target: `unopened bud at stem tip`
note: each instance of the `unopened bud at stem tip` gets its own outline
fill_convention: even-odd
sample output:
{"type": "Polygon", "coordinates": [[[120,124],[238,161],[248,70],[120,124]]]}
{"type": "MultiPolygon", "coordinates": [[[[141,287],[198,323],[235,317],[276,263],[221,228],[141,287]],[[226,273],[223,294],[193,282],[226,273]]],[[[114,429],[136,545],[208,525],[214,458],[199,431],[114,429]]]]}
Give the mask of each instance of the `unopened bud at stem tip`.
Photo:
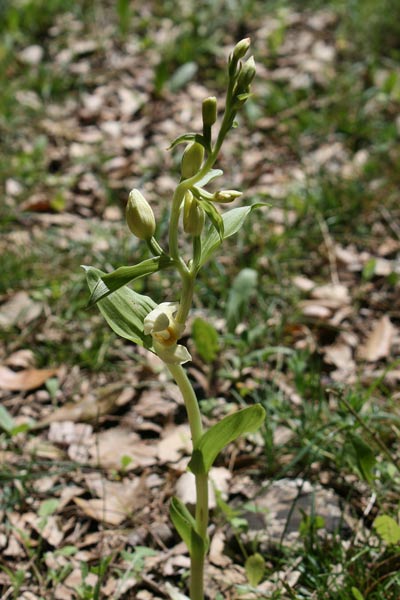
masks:
{"type": "Polygon", "coordinates": [[[233,52],[233,59],[237,61],[242,58],[244,57],[250,46],[251,41],[249,37],[248,37],[241,40],[236,44],[234,49],[233,52]]]}
{"type": "Polygon", "coordinates": [[[215,96],[210,96],[203,100],[202,107],[202,116],[203,122],[205,126],[212,126],[216,122],[217,116],[217,100],[215,96]]]}

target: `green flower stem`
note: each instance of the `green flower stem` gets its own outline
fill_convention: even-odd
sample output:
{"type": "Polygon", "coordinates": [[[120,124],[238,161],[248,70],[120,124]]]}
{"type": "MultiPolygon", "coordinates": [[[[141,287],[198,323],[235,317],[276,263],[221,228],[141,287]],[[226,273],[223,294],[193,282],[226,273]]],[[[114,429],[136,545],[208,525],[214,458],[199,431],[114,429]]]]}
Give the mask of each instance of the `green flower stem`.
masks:
{"type": "MultiPolygon", "coordinates": [[[[191,554],[190,600],[204,600],[204,562],[207,543],[208,509],[208,479],[207,474],[200,474],[195,476],[196,490],[196,511],[195,516],[197,533],[200,535],[204,542],[204,548],[202,549],[195,547],[191,554]]],[[[185,371],[181,365],[167,364],[168,369],[178,386],[182,394],[187,412],[191,433],[193,446],[195,446],[200,439],[203,433],[201,415],[196,397],[192,386],[187,376],[185,371]]]]}
{"type": "Polygon", "coordinates": [[[185,273],[181,273],[182,285],[182,291],[180,300],[179,307],[176,317],[176,321],[180,324],[185,325],[189,312],[191,308],[194,290],[195,275],[190,272],[185,273]]]}
{"type": "Polygon", "coordinates": [[[204,600],[204,563],[205,557],[204,553],[199,554],[193,553],[191,556],[191,564],[190,587],[190,600],[204,600]]]}
{"type": "Polygon", "coordinates": [[[193,445],[196,445],[203,433],[200,409],[192,386],[187,376],[185,371],[181,365],[180,365],[170,363],[166,365],[179,388],[184,400],[185,405],[188,416],[189,423],[193,445]]]}
{"type": "Polygon", "coordinates": [[[177,187],[174,193],[170,217],[169,232],[169,252],[172,258],[182,263],[182,260],[179,253],[178,238],[179,224],[180,210],[185,194],[187,188],[183,185],[184,181],[177,186],[177,187]]]}
{"type": "Polygon", "coordinates": [[[196,476],[196,523],[198,530],[198,532],[205,541],[207,538],[208,516],[208,474],[200,474],[196,476]]]}

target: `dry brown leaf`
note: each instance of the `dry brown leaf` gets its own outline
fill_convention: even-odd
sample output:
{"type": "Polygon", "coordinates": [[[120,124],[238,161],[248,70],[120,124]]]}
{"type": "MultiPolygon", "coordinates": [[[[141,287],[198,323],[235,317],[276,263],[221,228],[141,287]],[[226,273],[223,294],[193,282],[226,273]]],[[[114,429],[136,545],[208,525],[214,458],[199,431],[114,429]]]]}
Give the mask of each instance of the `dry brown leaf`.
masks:
{"type": "Polygon", "coordinates": [[[22,326],[27,324],[38,317],[42,311],[42,304],[31,299],[25,291],[18,292],[9,300],[0,307],[0,327],[7,329],[12,327],[15,325],[22,326]]]}
{"type": "Polygon", "coordinates": [[[53,515],[47,516],[45,519],[39,516],[35,515],[31,515],[31,518],[27,518],[26,522],[30,524],[32,528],[40,535],[50,544],[54,547],[57,548],[63,539],[64,535],[60,528],[60,521],[58,517],[53,515]]]}
{"type": "Polygon", "coordinates": [[[12,353],[5,361],[5,364],[10,367],[24,369],[29,368],[34,366],[35,362],[35,358],[34,353],[30,350],[26,349],[22,349],[12,353]]]}
{"type": "MultiPolygon", "coordinates": [[[[80,421],[96,421],[102,416],[110,414],[120,406],[121,396],[123,399],[123,404],[126,400],[126,396],[124,392],[125,385],[120,383],[115,383],[98,389],[95,393],[91,393],[83,397],[80,401],[68,403],[56,410],[37,424],[37,427],[43,427],[52,423],[62,421],[71,421],[75,422],[80,421]]],[[[131,394],[128,398],[131,399],[131,394]]]]}
{"type": "Polygon", "coordinates": [[[292,279],[293,284],[299,289],[304,292],[308,292],[315,288],[316,286],[315,282],[310,279],[307,277],[300,275],[296,276],[292,279]]]}
{"type": "Polygon", "coordinates": [[[325,284],[314,288],[311,293],[311,296],[316,299],[322,301],[321,303],[332,308],[339,308],[345,305],[350,303],[350,297],[348,288],[344,285],[340,284],[325,284]]]}
{"type": "Polygon", "coordinates": [[[71,421],[64,421],[60,422],[55,422],[50,425],[48,436],[49,441],[60,444],[69,445],[73,443],[81,443],[90,438],[93,431],[93,429],[91,425],[80,423],[77,424],[71,421]]]}
{"type": "Polygon", "coordinates": [[[373,362],[389,356],[392,343],[395,331],[395,329],[387,315],[384,315],[380,320],[376,321],[371,332],[368,336],[366,342],[359,347],[359,357],[369,362],[373,362]]]}
{"type": "Polygon", "coordinates": [[[355,371],[355,363],[352,357],[352,351],[349,345],[342,341],[338,340],[338,341],[330,346],[326,346],[321,349],[325,356],[325,360],[330,364],[334,365],[339,369],[346,371],[355,371]]]}
{"type": "Polygon", "coordinates": [[[44,53],[43,47],[35,44],[34,45],[30,45],[26,47],[18,53],[18,57],[20,61],[27,65],[32,65],[30,66],[38,65],[42,61],[44,53]]]}
{"type": "MultiPolygon", "coordinates": [[[[212,509],[216,507],[215,488],[220,492],[223,499],[227,499],[228,483],[231,477],[231,472],[227,469],[223,467],[212,467],[210,471],[208,484],[209,498],[209,508],[212,509]]],[[[176,496],[185,504],[190,504],[195,505],[196,501],[196,491],[195,478],[192,472],[187,471],[181,475],[177,481],[176,486],[176,496]]]]}
{"type": "Polygon", "coordinates": [[[157,445],[145,443],[137,434],[121,427],[116,427],[102,432],[97,435],[96,441],[92,443],[89,451],[92,458],[92,463],[101,465],[102,467],[119,470],[124,466],[124,471],[130,471],[139,467],[151,466],[158,463],[157,454],[157,445]],[[132,460],[126,465],[126,457],[132,460]]]}
{"type": "Polygon", "coordinates": [[[167,397],[158,389],[150,389],[145,391],[141,394],[139,402],[138,401],[134,408],[135,413],[146,419],[151,419],[159,415],[166,417],[172,414],[176,408],[176,403],[171,398],[167,397]]]}
{"type": "Polygon", "coordinates": [[[302,311],[303,315],[311,318],[323,320],[327,320],[332,316],[332,311],[328,307],[315,303],[315,301],[305,301],[298,303],[302,311]]]}
{"type": "Polygon", "coordinates": [[[59,369],[28,369],[16,372],[4,366],[0,366],[0,389],[11,391],[27,391],[35,389],[42,386],[49,378],[55,376],[59,369]]]}
{"type": "Polygon", "coordinates": [[[183,454],[189,455],[191,452],[191,441],[190,429],[188,425],[176,426],[165,428],[163,439],[158,443],[157,452],[157,456],[162,463],[175,462],[179,460],[183,454]]]}
{"type": "MultiPolygon", "coordinates": [[[[64,586],[75,591],[78,586],[82,584],[83,576],[82,569],[77,568],[72,571],[64,581],[64,586]]],[[[88,573],[85,578],[85,584],[93,587],[97,584],[98,577],[95,573],[88,573]]]]}
{"type": "Polygon", "coordinates": [[[20,210],[26,212],[54,212],[54,205],[51,197],[41,193],[33,195],[25,201],[20,205],[20,210]]]}
{"type": "Polygon", "coordinates": [[[224,553],[224,550],[226,539],[225,533],[221,530],[217,530],[213,536],[211,540],[209,555],[210,562],[217,566],[221,567],[225,567],[232,562],[230,558],[224,553]]]}
{"type": "Polygon", "coordinates": [[[132,481],[122,482],[112,482],[102,478],[99,485],[97,480],[89,482],[91,489],[95,490],[101,497],[87,500],[77,497],[74,498],[75,503],[89,516],[95,520],[107,523],[111,525],[119,525],[136,510],[144,506],[147,501],[147,488],[141,478],[137,478],[132,481]]]}

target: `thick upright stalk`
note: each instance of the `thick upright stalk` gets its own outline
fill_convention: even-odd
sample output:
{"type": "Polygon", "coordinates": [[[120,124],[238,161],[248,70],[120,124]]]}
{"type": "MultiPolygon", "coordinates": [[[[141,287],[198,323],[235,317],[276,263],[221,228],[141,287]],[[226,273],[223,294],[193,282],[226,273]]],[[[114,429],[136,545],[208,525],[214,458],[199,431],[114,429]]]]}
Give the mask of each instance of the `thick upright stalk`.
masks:
{"type": "Polygon", "coordinates": [[[192,386],[187,376],[185,371],[181,365],[170,363],[166,365],[179,388],[182,394],[187,412],[193,445],[195,445],[203,434],[202,426],[201,415],[197,400],[192,386]]]}
{"type": "MultiPolygon", "coordinates": [[[[196,482],[196,509],[195,516],[197,532],[204,542],[204,549],[193,548],[191,555],[190,600],[204,600],[204,566],[205,552],[207,541],[208,511],[208,479],[207,474],[200,474],[195,476],[196,482]]],[[[182,366],[180,365],[168,364],[167,366],[182,394],[184,400],[190,427],[193,445],[195,446],[202,435],[203,431],[201,419],[201,415],[196,397],[192,386],[182,366]]]]}

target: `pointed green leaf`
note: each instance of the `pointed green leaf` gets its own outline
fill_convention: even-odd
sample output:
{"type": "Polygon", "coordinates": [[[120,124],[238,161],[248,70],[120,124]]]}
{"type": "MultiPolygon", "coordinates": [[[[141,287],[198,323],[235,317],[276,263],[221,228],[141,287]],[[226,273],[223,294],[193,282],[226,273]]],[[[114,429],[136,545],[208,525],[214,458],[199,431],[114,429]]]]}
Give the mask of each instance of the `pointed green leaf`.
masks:
{"type": "Polygon", "coordinates": [[[211,467],[220,451],[231,442],[238,438],[242,434],[256,431],[264,421],[265,417],[265,409],[259,404],[257,404],[238,411],[227,416],[208,430],[200,439],[195,448],[189,466],[193,473],[207,473],[211,467]]]}
{"type": "Polygon", "coordinates": [[[205,141],[203,136],[201,134],[193,133],[188,133],[181,135],[174,139],[168,148],[169,151],[181,143],[185,143],[194,141],[199,143],[206,147],[205,141]]]}
{"type": "Polygon", "coordinates": [[[133,266],[123,266],[110,273],[103,275],[93,290],[89,300],[88,307],[92,306],[100,300],[107,297],[110,294],[134,280],[156,272],[169,267],[173,264],[171,259],[168,256],[164,255],[145,260],[138,264],[133,266]]]}
{"type": "Polygon", "coordinates": [[[189,511],[184,503],[176,497],[172,497],[170,505],[170,517],[176,529],[190,551],[192,546],[192,529],[196,527],[195,519],[189,511]]]}
{"type": "MultiPolygon", "coordinates": [[[[101,299],[97,304],[98,308],[113,331],[122,337],[145,347],[151,349],[152,341],[151,336],[146,336],[143,331],[143,322],[148,313],[156,307],[156,305],[151,298],[137,293],[126,287],[113,292],[109,297],[101,299]]],[[[86,272],[86,276],[89,288],[92,293],[105,273],[92,267],[83,266],[86,272]]]]}
{"type": "Polygon", "coordinates": [[[256,553],[247,557],[245,564],[245,570],[248,581],[251,586],[256,587],[261,581],[264,575],[265,569],[265,561],[261,554],[256,553]]]}
{"type": "MultiPolygon", "coordinates": [[[[224,227],[223,240],[237,233],[245,221],[247,217],[254,209],[268,205],[264,203],[257,203],[250,206],[238,207],[225,212],[222,216],[224,227]]],[[[202,252],[200,266],[202,266],[211,256],[221,243],[221,239],[215,228],[210,228],[203,241],[202,252]]]]}
{"type": "Polygon", "coordinates": [[[390,545],[396,545],[400,540],[400,527],[398,523],[391,517],[387,515],[381,515],[376,517],[373,523],[373,526],[383,541],[390,545]]]}
{"type": "Polygon", "coordinates": [[[201,206],[207,214],[219,237],[220,243],[224,238],[224,222],[222,217],[218,210],[213,203],[207,200],[201,200],[201,206]]]}
{"type": "Polygon", "coordinates": [[[196,188],[201,188],[208,184],[210,182],[217,177],[222,175],[223,171],[219,169],[211,169],[208,173],[201,178],[195,185],[196,188]]]}
{"type": "Polygon", "coordinates": [[[190,553],[196,553],[202,555],[204,555],[207,542],[196,532],[196,523],[194,518],[183,502],[176,497],[173,497],[170,504],[170,516],[173,523],[180,536],[188,548],[190,553]]]}

